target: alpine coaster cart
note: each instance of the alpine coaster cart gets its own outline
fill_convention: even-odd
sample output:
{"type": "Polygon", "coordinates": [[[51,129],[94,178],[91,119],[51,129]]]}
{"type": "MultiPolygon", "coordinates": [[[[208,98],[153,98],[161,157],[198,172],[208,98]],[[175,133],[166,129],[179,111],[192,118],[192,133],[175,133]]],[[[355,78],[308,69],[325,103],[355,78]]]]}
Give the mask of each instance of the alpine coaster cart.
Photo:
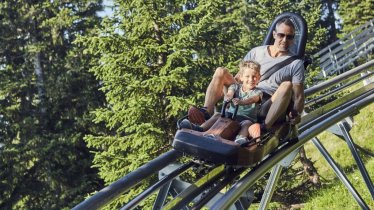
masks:
{"type": "MultiPolygon", "coordinates": [[[[210,129],[204,132],[195,131],[190,129],[182,129],[177,131],[172,145],[176,150],[208,162],[219,164],[247,166],[253,166],[262,160],[272,152],[286,144],[297,142],[297,126],[288,124],[288,122],[275,124],[272,128],[273,132],[267,133],[261,136],[261,141],[257,143],[254,139],[245,146],[240,145],[234,141],[235,137],[240,129],[240,124],[235,120],[236,112],[230,117],[226,116],[225,111],[227,103],[224,101],[220,117],[210,129]]],[[[275,29],[277,22],[283,18],[290,18],[293,22],[295,26],[295,43],[290,49],[296,58],[300,59],[304,59],[304,66],[306,67],[308,63],[304,58],[307,35],[307,25],[305,19],[299,15],[294,13],[286,12],[276,17],[270,27],[262,45],[269,45],[274,42],[272,33],[275,29]]],[[[183,118],[177,122],[179,123],[183,119],[183,118]]]]}

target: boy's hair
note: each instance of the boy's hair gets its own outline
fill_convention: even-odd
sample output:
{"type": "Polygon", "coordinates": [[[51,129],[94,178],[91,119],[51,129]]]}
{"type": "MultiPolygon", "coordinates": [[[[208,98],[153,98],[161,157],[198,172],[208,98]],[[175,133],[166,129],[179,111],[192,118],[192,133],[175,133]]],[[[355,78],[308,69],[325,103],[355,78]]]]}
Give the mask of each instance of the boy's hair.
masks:
{"type": "Polygon", "coordinates": [[[244,60],[246,61],[241,61],[239,65],[239,69],[240,69],[239,73],[242,74],[243,74],[243,70],[246,68],[248,68],[252,69],[256,71],[260,74],[260,71],[261,65],[257,62],[253,60],[244,60]]]}

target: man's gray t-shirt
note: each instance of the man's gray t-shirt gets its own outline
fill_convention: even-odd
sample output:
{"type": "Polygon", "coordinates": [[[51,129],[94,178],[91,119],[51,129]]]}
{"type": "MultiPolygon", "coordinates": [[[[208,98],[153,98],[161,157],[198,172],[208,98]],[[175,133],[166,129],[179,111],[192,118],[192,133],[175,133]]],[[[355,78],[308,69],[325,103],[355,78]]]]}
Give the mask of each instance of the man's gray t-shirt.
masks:
{"type": "MultiPolygon", "coordinates": [[[[304,75],[305,68],[304,70],[303,60],[297,59],[290,64],[280,69],[274,73],[267,79],[260,82],[257,87],[260,90],[272,96],[281,83],[285,81],[290,81],[294,84],[299,84],[303,83],[305,78],[304,75]]],[[[261,71],[260,69],[261,76],[268,70],[276,64],[281,62],[293,55],[276,57],[271,57],[268,51],[268,45],[265,46],[260,46],[252,49],[244,58],[244,60],[254,60],[258,62],[261,66],[261,71]]]]}

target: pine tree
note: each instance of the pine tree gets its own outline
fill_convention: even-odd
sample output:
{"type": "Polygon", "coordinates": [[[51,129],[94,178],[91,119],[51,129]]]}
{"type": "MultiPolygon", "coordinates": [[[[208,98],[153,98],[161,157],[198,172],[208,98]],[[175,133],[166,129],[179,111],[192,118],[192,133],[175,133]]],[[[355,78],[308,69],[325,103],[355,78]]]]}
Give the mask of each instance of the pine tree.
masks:
{"type": "Polygon", "coordinates": [[[340,31],[341,26],[339,25],[339,21],[336,17],[336,11],[338,10],[339,6],[339,0],[325,0],[321,2],[323,2],[322,13],[324,14],[321,20],[321,26],[327,29],[328,34],[328,37],[324,45],[327,45],[332,43],[338,39],[337,35],[340,31]]]}
{"type": "Polygon", "coordinates": [[[99,131],[92,121],[89,111],[101,105],[103,98],[101,93],[97,91],[98,83],[87,70],[90,64],[77,45],[72,44],[77,35],[88,34],[99,20],[96,16],[96,11],[100,10],[100,1],[71,1],[67,3],[63,1],[9,1],[0,3],[1,28],[0,75],[0,84],[2,88],[0,94],[0,104],[1,142],[5,144],[0,151],[0,178],[1,182],[0,203],[0,209],[60,209],[64,207],[71,207],[82,200],[86,194],[102,186],[96,174],[96,170],[91,169],[91,156],[83,140],[84,135],[99,131]]]}
{"type": "MultiPolygon", "coordinates": [[[[246,3],[242,1],[140,1],[133,1],[119,1],[115,3],[117,8],[113,17],[106,19],[96,37],[82,37],[81,41],[86,47],[85,52],[95,58],[92,62],[96,64],[91,70],[101,82],[108,104],[95,112],[95,122],[104,124],[113,132],[100,135],[89,135],[86,139],[90,147],[95,150],[95,167],[99,168],[101,177],[109,184],[139,167],[169,149],[176,127],[176,120],[184,115],[189,105],[202,103],[205,91],[215,68],[221,66],[228,66],[233,73],[237,71],[237,65],[249,49],[261,43],[273,18],[284,11],[295,11],[307,18],[310,29],[309,38],[311,44],[306,48],[310,52],[318,49],[317,45],[322,41],[325,30],[315,26],[320,18],[320,4],[315,1],[301,2],[297,4],[288,2],[260,1],[246,3]]],[[[112,204],[117,207],[145,188],[145,184],[124,196],[112,204]]]]}
{"type": "MultiPolygon", "coordinates": [[[[170,149],[169,145],[176,130],[176,120],[185,114],[189,104],[202,104],[205,89],[215,68],[222,66],[228,66],[233,72],[237,71],[238,61],[245,55],[246,47],[241,41],[241,37],[247,36],[247,32],[241,21],[244,5],[241,1],[236,3],[221,1],[130,1],[118,2],[118,8],[113,19],[105,20],[97,37],[87,37],[82,40],[87,46],[86,52],[101,58],[92,70],[101,82],[108,102],[108,106],[96,111],[96,122],[104,122],[114,133],[110,135],[88,136],[87,141],[92,148],[100,151],[95,154],[95,165],[99,168],[101,177],[109,184],[164,152],[170,149]]],[[[128,198],[140,192],[141,187],[118,202],[127,202],[128,198]]]]}
{"type": "Polygon", "coordinates": [[[342,19],[343,24],[342,22],[343,27],[342,32],[343,32],[342,36],[349,33],[358,27],[362,25],[368,21],[374,18],[373,9],[374,11],[374,2],[371,0],[352,0],[354,1],[341,0],[340,8],[339,8],[338,12],[340,16],[342,19]]]}

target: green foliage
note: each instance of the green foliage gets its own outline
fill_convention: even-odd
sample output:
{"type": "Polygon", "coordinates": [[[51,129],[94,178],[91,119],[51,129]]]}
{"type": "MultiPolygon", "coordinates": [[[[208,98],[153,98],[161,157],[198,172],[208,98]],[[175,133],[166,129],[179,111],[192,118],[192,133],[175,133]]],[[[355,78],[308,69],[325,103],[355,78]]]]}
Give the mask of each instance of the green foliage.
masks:
{"type": "Polygon", "coordinates": [[[335,14],[339,7],[339,4],[340,0],[322,0],[322,14],[324,14],[321,19],[320,22],[321,27],[326,29],[327,31],[327,39],[325,39],[325,41],[323,45],[325,46],[332,43],[338,39],[337,35],[340,31],[341,27],[339,24],[339,20],[337,18],[335,14]]]}
{"type": "MultiPolygon", "coordinates": [[[[313,51],[322,39],[324,29],[315,27],[320,15],[320,6],[317,1],[302,1],[297,3],[285,1],[274,2],[268,1],[245,2],[241,1],[137,1],[117,1],[113,17],[105,19],[96,35],[81,37],[80,41],[85,47],[84,52],[96,58],[91,61],[94,65],[91,70],[102,84],[101,90],[106,94],[107,106],[95,111],[95,122],[104,124],[113,132],[86,136],[86,140],[89,146],[96,151],[94,160],[95,166],[100,170],[99,174],[108,184],[127,174],[170,148],[169,144],[173,140],[176,120],[185,114],[189,104],[202,104],[204,93],[214,69],[220,66],[227,66],[234,74],[237,70],[237,64],[251,47],[261,44],[267,29],[275,16],[285,11],[299,12],[306,17],[310,26],[310,44],[306,50],[313,51]]],[[[108,208],[117,208],[119,204],[125,202],[145,188],[146,183],[123,196],[108,208]]]]}
{"type": "MultiPolygon", "coordinates": [[[[178,1],[174,2],[164,1],[127,1],[118,3],[118,7],[113,18],[103,21],[101,29],[95,37],[82,37],[82,43],[86,45],[85,53],[101,58],[91,70],[102,83],[102,90],[106,95],[108,106],[96,111],[96,122],[104,122],[108,128],[114,132],[110,135],[91,135],[86,138],[89,146],[100,151],[95,154],[95,166],[99,168],[101,177],[108,183],[114,181],[165,151],[162,147],[172,141],[175,130],[175,120],[183,115],[189,104],[201,103],[205,89],[214,69],[219,66],[234,66],[233,72],[237,71],[238,60],[244,56],[246,50],[240,43],[241,38],[246,32],[244,26],[239,18],[244,6],[241,2],[233,4],[229,1],[203,1],[199,2],[189,1],[178,1]]],[[[139,188],[124,198],[124,203],[133,195],[139,193],[139,188]]]]}
{"type": "Polygon", "coordinates": [[[343,36],[354,30],[356,28],[362,25],[368,21],[374,18],[373,9],[374,11],[374,2],[371,0],[356,0],[352,1],[346,0],[341,0],[340,7],[338,12],[342,19],[343,24],[342,35],[343,36]]]}
{"type": "Polygon", "coordinates": [[[0,84],[2,88],[0,92],[0,123],[1,143],[5,143],[0,152],[0,178],[1,182],[0,201],[0,209],[60,209],[66,207],[70,207],[83,200],[84,196],[102,185],[91,165],[92,156],[87,149],[83,139],[84,135],[97,132],[98,128],[92,121],[89,111],[98,107],[102,104],[103,96],[98,90],[98,85],[92,74],[87,72],[89,65],[87,57],[83,55],[79,47],[72,43],[78,34],[88,34],[99,20],[96,16],[96,12],[100,7],[100,1],[71,1],[67,4],[62,1],[8,1],[0,3],[1,28],[0,75],[0,84]]]}

